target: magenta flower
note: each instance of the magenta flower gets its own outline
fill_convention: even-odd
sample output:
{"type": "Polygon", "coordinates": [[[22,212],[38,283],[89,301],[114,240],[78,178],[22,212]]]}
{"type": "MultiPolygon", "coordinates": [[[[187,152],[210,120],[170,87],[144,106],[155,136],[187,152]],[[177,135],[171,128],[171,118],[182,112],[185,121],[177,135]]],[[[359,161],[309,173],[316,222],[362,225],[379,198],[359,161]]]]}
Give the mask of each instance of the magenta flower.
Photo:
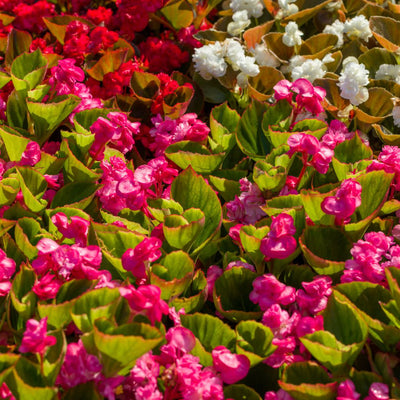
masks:
{"type": "Polygon", "coordinates": [[[37,164],[41,159],[41,154],[40,147],[38,143],[32,141],[28,143],[24,151],[21,156],[21,160],[19,164],[22,165],[33,166],[37,164]]]}
{"type": "Polygon", "coordinates": [[[329,276],[318,276],[313,278],[313,282],[303,282],[302,285],[304,289],[299,289],[296,294],[296,301],[301,310],[309,313],[313,315],[321,311],[326,308],[327,303],[328,299],[332,292],[331,288],[332,280],[329,276]]]}
{"type": "Polygon", "coordinates": [[[214,368],[220,373],[223,381],[228,384],[232,384],[237,382],[241,380],[246,377],[249,371],[250,367],[250,362],[248,358],[244,355],[240,355],[231,353],[226,347],[222,346],[218,346],[212,350],[212,355],[214,368]]]}
{"type": "Polygon", "coordinates": [[[155,237],[149,237],[151,238],[146,238],[141,242],[133,249],[126,250],[121,259],[123,268],[128,271],[132,272],[132,273],[136,278],[141,279],[146,278],[146,264],[154,261],[158,259],[162,254],[160,249],[162,245],[162,241],[155,237]]]}
{"type": "Polygon", "coordinates": [[[368,396],[363,400],[389,400],[389,389],[387,385],[383,383],[377,382],[375,382],[370,385],[368,396]]]}
{"type": "Polygon", "coordinates": [[[253,282],[253,291],[250,293],[249,297],[252,302],[260,305],[261,310],[265,311],[274,304],[289,305],[295,301],[295,289],[282,283],[272,274],[265,274],[256,278],[253,282]]]}
{"type": "Polygon", "coordinates": [[[82,247],[86,246],[88,230],[90,225],[90,221],[88,221],[78,216],[72,216],[69,221],[67,216],[63,212],[59,212],[50,218],[57,228],[64,237],[69,238],[74,238],[77,245],[82,246],[82,247]]]}
{"type": "Polygon", "coordinates": [[[16,265],[14,260],[7,257],[6,253],[0,248],[0,297],[6,296],[10,290],[12,285],[11,279],[14,273],[15,273],[16,265]]]}
{"type": "Polygon", "coordinates": [[[66,353],[60,372],[55,383],[66,389],[74,387],[80,384],[95,380],[100,376],[102,368],[101,364],[96,356],[88,354],[81,340],[76,343],[70,343],[68,344],[66,353]]]}
{"type": "Polygon", "coordinates": [[[293,82],[291,90],[297,94],[296,99],[297,104],[300,108],[304,108],[306,111],[310,112],[315,115],[317,115],[324,111],[322,104],[323,100],[325,99],[326,93],[325,89],[317,86],[314,87],[307,79],[301,78],[293,82]]]}
{"type": "Polygon", "coordinates": [[[289,394],[281,389],[280,389],[276,392],[270,391],[265,393],[265,395],[264,400],[295,400],[289,394]]]}
{"type": "Polygon", "coordinates": [[[335,215],[337,224],[342,224],[348,222],[349,218],[355,211],[355,209],[361,205],[361,194],[362,188],[360,184],[356,181],[352,179],[348,179],[343,181],[341,185],[337,191],[335,196],[329,196],[325,198],[321,204],[321,208],[326,214],[335,215]]]}
{"type": "Polygon", "coordinates": [[[346,379],[346,380],[340,383],[338,387],[337,396],[336,400],[357,400],[360,398],[360,394],[356,392],[354,383],[349,379],[346,379]]]}
{"type": "Polygon", "coordinates": [[[270,328],[273,333],[275,338],[280,339],[285,338],[294,334],[297,325],[301,317],[299,313],[295,311],[290,317],[288,312],[282,309],[279,304],[274,304],[266,310],[264,314],[262,319],[262,323],[266,326],[270,328]]]}
{"type": "Polygon", "coordinates": [[[56,338],[53,336],[47,336],[47,316],[39,321],[33,319],[29,319],[26,324],[26,329],[24,333],[23,338],[19,350],[22,353],[30,352],[33,353],[37,353],[43,356],[47,348],[56,344],[56,338]]]}
{"type": "Polygon", "coordinates": [[[317,153],[320,149],[320,143],[318,139],[314,136],[309,134],[303,133],[295,133],[288,138],[287,143],[290,147],[288,154],[291,158],[295,152],[299,152],[305,155],[313,155],[317,153]]]}
{"type": "Polygon", "coordinates": [[[293,218],[290,214],[283,213],[272,217],[271,229],[268,233],[266,237],[261,240],[260,251],[266,256],[266,260],[277,258],[278,259],[284,259],[291,255],[295,250],[297,246],[297,241],[293,236],[296,231],[293,218]]]}
{"type": "Polygon", "coordinates": [[[213,301],[213,291],[215,283],[215,282],[223,273],[223,272],[222,268],[221,268],[216,265],[212,265],[208,268],[207,273],[207,287],[208,299],[209,301],[213,301]]]}
{"type": "Polygon", "coordinates": [[[162,315],[168,315],[169,311],[168,305],[160,298],[161,292],[160,287],[153,285],[147,285],[141,286],[136,290],[133,285],[119,288],[120,294],[128,301],[129,305],[134,312],[140,313],[146,315],[153,325],[157,321],[161,321],[162,315]]]}
{"type": "Polygon", "coordinates": [[[291,102],[293,96],[293,92],[291,91],[292,85],[291,81],[285,80],[281,80],[273,87],[274,91],[274,96],[277,101],[284,99],[288,101],[289,102],[291,102]]]}

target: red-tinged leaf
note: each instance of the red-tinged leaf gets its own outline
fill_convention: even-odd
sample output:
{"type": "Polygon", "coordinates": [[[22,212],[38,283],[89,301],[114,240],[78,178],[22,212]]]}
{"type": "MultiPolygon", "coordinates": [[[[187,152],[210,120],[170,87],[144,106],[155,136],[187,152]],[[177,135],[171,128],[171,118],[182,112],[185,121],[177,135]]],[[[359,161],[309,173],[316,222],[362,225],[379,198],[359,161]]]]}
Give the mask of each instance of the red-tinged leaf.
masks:
{"type": "Polygon", "coordinates": [[[120,67],[122,63],[126,61],[128,49],[123,48],[119,49],[113,51],[111,50],[106,51],[105,53],[99,60],[92,68],[86,70],[87,73],[93,78],[99,81],[102,81],[105,75],[112,72],[116,71],[120,67]]]}
{"type": "Polygon", "coordinates": [[[266,23],[247,29],[243,34],[243,38],[246,44],[248,49],[255,48],[256,44],[260,43],[262,39],[263,36],[270,31],[276,21],[272,20],[271,21],[267,21],[266,23]]]}
{"type": "Polygon", "coordinates": [[[186,111],[194,95],[194,91],[193,88],[185,86],[180,86],[178,89],[164,97],[162,105],[164,113],[164,116],[174,119],[181,117],[186,111]]]}
{"type": "Polygon", "coordinates": [[[269,32],[264,37],[264,41],[266,45],[278,58],[282,60],[287,61],[292,57],[294,53],[294,47],[289,47],[284,44],[282,40],[283,36],[283,33],[275,32],[269,32]]]}
{"type": "Polygon", "coordinates": [[[258,101],[265,101],[269,99],[274,93],[273,89],[274,85],[285,78],[283,74],[275,68],[271,67],[263,66],[260,68],[260,72],[257,76],[249,78],[248,90],[251,97],[258,101]]]}
{"type": "Polygon", "coordinates": [[[392,52],[396,52],[399,50],[400,38],[400,22],[392,18],[379,16],[374,16],[370,18],[370,25],[372,33],[377,41],[386,49],[392,52]]]}
{"type": "Polygon", "coordinates": [[[193,10],[192,6],[185,0],[170,0],[161,10],[161,12],[172,25],[176,30],[190,26],[194,19],[193,10]]]}

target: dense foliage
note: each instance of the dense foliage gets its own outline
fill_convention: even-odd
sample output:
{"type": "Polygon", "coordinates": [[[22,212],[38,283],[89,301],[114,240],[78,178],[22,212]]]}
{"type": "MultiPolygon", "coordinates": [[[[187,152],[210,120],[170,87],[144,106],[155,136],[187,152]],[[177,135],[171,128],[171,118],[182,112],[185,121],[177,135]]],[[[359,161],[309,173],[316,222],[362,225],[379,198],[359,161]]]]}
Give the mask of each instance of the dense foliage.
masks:
{"type": "Polygon", "coordinates": [[[371,400],[400,398],[400,147],[400,5],[389,1],[347,0],[332,1],[302,0],[103,0],[0,0],[0,399],[217,400],[221,399],[277,400],[371,400]]]}

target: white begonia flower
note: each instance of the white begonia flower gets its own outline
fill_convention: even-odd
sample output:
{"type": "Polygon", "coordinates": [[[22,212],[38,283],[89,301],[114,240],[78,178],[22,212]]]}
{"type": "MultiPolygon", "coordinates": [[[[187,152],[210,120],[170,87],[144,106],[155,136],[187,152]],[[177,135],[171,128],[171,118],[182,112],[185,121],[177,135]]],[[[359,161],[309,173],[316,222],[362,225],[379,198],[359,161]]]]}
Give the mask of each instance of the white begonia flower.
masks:
{"type": "Polygon", "coordinates": [[[354,57],[347,57],[343,62],[343,66],[338,85],[341,90],[341,97],[350,100],[351,104],[356,105],[356,106],[366,101],[370,97],[366,87],[369,82],[369,71],[366,69],[364,64],[359,64],[357,59],[354,57]]]}
{"type": "Polygon", "coordinates": [[[333,12],[339,10],[342,6],[343,5],[342,0],[337,0],[339,1],[333,1],[329,3],[325,6],[325,9],[331,12],[333,12]]]}
{"type": "Polygon", "coordinates": [[[377,72],[376,71],[375,79],[381,79],[392,80],[396,81],[396,83],[400,84],[400,65],[385,64],[381,64],[379,68],[377,72]]]}
{"type": "Polygon", "coordinates": [[[351,39],[355,39],[359,38],[365,40],[363,41],[368,41],[371,36],[372,38],[372,33],[369,26],[369,22],[364,15],[359,15],[350,20],[346,21],[344,24],[344,33],[351,39]]]}
{"type": "Polygon", "coordinates": [[[400,106],[395,106],[394,108],[393,106],[392,114],[395,126],[400,127],[400,106]]]}
{"type": "Polygon", "coordinates": [[[336,48],[342,46],[344,41],[343,39],[344,23],[340,22],[339,20],[335,20],[333,24],[325,26],[323,33],[333,34],[337,36],[338,40],[335,46],[336,48]]]}
{"type": "Polygon", "coordinates": [[[229,5],[231,9],[235,12],[245,10],[247,11],[249,17],[253,17],[257,18],[262,16],[264,7],[262,2],[259,0],[231,0],[230,4],[229,5]]]}
{"type": "Polygon", "coordinates": [[[299,10],[297,5],[293,4],[296,0],[278,0],[278,2],[280,9],[277,14],[276,17],[277,19],[281,19],[287,16],[289,16],[298,12],[299,10]]]}
{"type": "Polygon", "coordinates": [[[215,43],[206,45],[200,48],[196,48],[193,57],[194,67],[197,72],[201,75],[201,77],[207,80],[211,80],[213,77],[216,78],[224,76],[226,72],[227,68],[227,64],[224,58],[224,51],[223,47],[219,41],[215,43]]]}
{"type": "Polygon", "coordinates": [[[316,79],[323,78],[327,71],[325,64],[334,61],[330,53],[321,60],[317,59],[304,59],[303,57],[299,58],[295,58],[291,72],[292,79],[293,81],[300,78],[304,78],[308,80],[312,83],[316,79]]]}
{"type": "Polygon", "coordinates": [[[251,48],[250,51],[253,55],[255,58],[257,64],[261,66],[279,67],[280,63],[280,62],[276,55],[264,44],[266,43],[262,43],[260,44],[256,44],[255,48],[251,48]]]}
{"type": "Polygon", "coordinates": [[[291,21],[286,25],[285,29],[285,33],[283,36],[282,40],[285,45],[289,47],[292,47],[296,45],[301,45],[302,41],[301,36],[304,34],[298,28],[297,22],[291,21]]]}
{"type": "Polygon", "coordinates": [[[247,10],[241,10],[243,11],[238,11],[234,13],[232,17],[233,21],[228,24],[227,28],[227,32],[233,36],[237,36],[240,35],[251,22],[248,16],[247,10]]]}

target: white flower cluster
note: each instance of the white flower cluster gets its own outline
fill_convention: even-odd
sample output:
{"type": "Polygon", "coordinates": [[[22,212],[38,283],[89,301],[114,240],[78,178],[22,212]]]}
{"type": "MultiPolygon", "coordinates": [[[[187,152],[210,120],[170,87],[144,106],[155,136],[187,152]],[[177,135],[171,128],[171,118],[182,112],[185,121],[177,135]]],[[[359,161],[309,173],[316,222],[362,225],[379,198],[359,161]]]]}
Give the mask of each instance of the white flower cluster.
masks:
{"type": "Polygon", "coordinates": [[[268,48],[264,42],[262,43],[256,44],[255,48],[251,48],[250,51],[253,55],[255,57],[256,63],[260,66],[264,66],[277,67],[280,65],[280,61],[276,55],[268,48]]]}
{"type": "Polygon", "coordinates": [[[246,56],[243,46],[235,39],[227,39],[223,42],[217,42],[214,44],[210,44],[196,49],[193,56],[194,68],[204,79],[208,80],[224,76],[229,63],[234,71],[240,71],[237,77],[237,82],[240,87],[245,87],[249,76],[254,76],[258,75],[260,71],[259,66],[255,62],[255,57],[246,56]]]}
{"type": "Polygon", "coordinates": [[[369,22],[364,15],[360,15],[343,23],[336,19],[332,25],[328,25],[324,28],[323,33],[327,33],[334,34],[338,37],[338,41],[335,47],[341,47],[343,44],[343,34],[345,34],[351,39],[361,39],[367,42],[371,36],[372,38],[372,33],[369,26],[369,22]]]}
{"type": "Polygon", "coordinates": [[[285,29],[285,33],[282,38],[283,43],[288,47],[292,47],[296,45],[301,45],[302,41],[301,36],[304,34],[298,28],[297,22],[291,21],[286,25],[285,29]]]}
{"type": "Polygon", "coordinates": [[[278,0],[278,2],[280,9],[277,14],[275,18],[281,19],[287,16],[289,16],[298,12],[299,10],[297,5],[293,3],[297,0],[278,0]]]}
{"type": "Polygon", "coordinates": [[[291,76],[293,81],[300,78],[304,78],[308,80],[312,83],[316,79],[323,78],[327,71],[326,64],[335,61],[329,52],[322,60],[318,59],[306,59],[301,56],[294,56],[290,61],[290,65],[289,69],[291,72],[291,76]]]}
{"type": "Polygon", "coordinates": [[[369,82],[369,71],[366,69],[364,64],[359,64],[357,59],[354,57],[347,57],[343,62],[343,68],[339,78],[338,86],[341,88],[341,97],[350,100],[351,104],[356,105],[356,106],[366,101],[370,97],[366,87],[369,82]]]}
{"type": "Polygon", "coordinates": [[[376,71],[375,79],[379,79],[394,80],[396,81],[396,83],[400,84],[400,65],[385,64],[381,64],[377,72],[376,71]]]}
{"type": "Polygon", "coordinates": [[[247,10],[243,10],[241,11],[237,11],[232,15],[233,22],[230,22],[227,27],[227,32],[233,36],[237,36],[240,35],[251,22],[248,16],[248,14],[247,10]]]}
{"type": "Polygon", "coordinates": [[[248,14],[249,17],[253,17],[257,18],[262,16],[264,7],[262,1],[258,0],[231,0],[229,6],[234,12],[246,10],[248,14]]]}

